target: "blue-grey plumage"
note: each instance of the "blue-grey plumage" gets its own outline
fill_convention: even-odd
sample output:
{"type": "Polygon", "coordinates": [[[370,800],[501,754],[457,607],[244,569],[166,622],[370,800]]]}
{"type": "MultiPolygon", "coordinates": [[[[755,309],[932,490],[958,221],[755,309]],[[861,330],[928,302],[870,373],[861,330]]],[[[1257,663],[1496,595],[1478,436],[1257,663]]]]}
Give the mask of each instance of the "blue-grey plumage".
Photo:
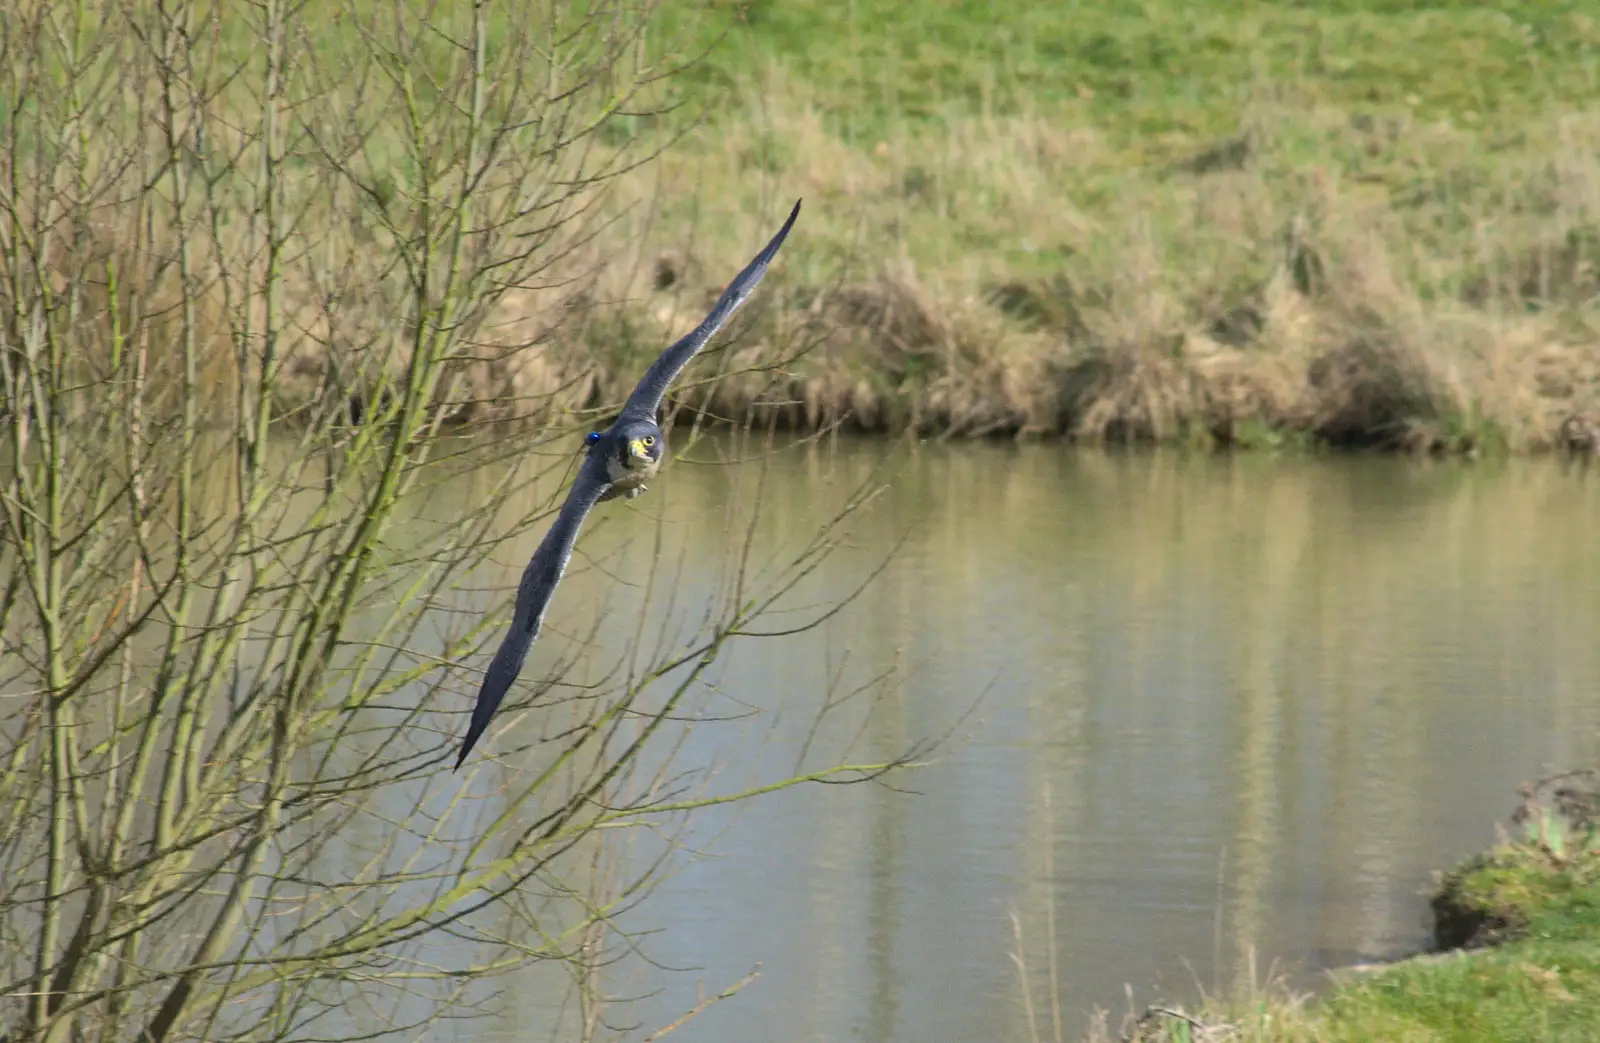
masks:
{"type": "Polygon", "coordinates": [[[786,221],[765,247],[729,284],[702,323],[666,350],[651,366],[640,380],[624,405],[620,416],[655,419],[663,397],[671,382],[752,293],[760,282],[796,220],[801,207],[801,201],[797,201],[786,221]]]}
{"type": "Polygon", "coordinates": [[[511,625],[483,677],[467,733],[455,765],[458,770],[485,730],[519,672],[542,624],[545,611],[571,557],[580,530],[587,513],[612,487],[605,460],[597,454],[598,445],[592,447],[582,464],[558,516],[526,566],[519,583],[511,625]]]}
{"type": "Polygon", "coordinates": [[[658,470],[665,451],[665,437],[655,419],[662,397],[674,378],[755,289],[797,218],[801,206],[798,200],[783,226],[747,267],[729,284],[703,323],[665,351],[649,368],[628,399],[616,421],[606,431],[591,433],[586,440],[587,452],[558,517],[540,543],[520,579],[511,626],[486,671],[455,768],[459,768],[481,736],[518,675],[539,632],[548,605],[570,559],[584,519],[596,504],[622,495],[630,499],[641,494],[658,470]]]}

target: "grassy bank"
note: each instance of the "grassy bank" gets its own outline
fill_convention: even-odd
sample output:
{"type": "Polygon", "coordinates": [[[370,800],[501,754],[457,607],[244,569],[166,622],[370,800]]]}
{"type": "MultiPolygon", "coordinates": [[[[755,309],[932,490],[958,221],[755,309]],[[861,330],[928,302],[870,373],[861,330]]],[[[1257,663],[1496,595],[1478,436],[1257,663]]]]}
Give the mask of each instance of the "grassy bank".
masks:
{"type": "Polygon", "coordinates": [[[1266,1043],[1353,1043],[1376,1040],[1416,1043],[1473,1043],[1477,1041],[1600,1040],[1600,774],[1580,773],[1547,782],[1532,793],[1513,819],[1521,833],[1442,876],[1433,903],[1439,952],[1384,967],[1364,967],[1341,972],[1328,994],[1309,1002],[1269,991],[1192,1013],[1179,1010],[1147,1011],[1122,1037],[1152,1043],[1225,1039],[1266,1043]]]}
{"type": "MultiPolygon", "coordinates": [[[[652,355],[690,324],[800,195],[808,200],[798,228],[727,349],[698,362],[681,402],[730,421],[958,435],[1063,435],[1086,441],[1167,441],[1258,446],[1320,443],[1438,451],[1535,450],[1600,443],[1600,14],[1575,1],[1417,4],[1399,0],[1329,0],[1308,4],[1099,0],[1033,8],[968,0],[912,9],[880,0],[669,4],[651,13],[630,99],[595,111],[585,162],[660,158],[574,196],[598,219],[550,250],[551,264],[497,289],[449,397],[457,420],[542,422],[617,402],[652,355]]],[[[333,295],[324,275],[284,273],[281,391],[291,405],[331,377],[371,398],[368,355],[404,366],[406,346],[385,355],[382,328],[406,313],[374,285],[395,273],[380,260],[405,238],[377,217],[317,213],[333,196],[310,191],[314,227],[340,237],[347,278],[333,295]]],[[[362,138],[376,199],[418,202],[412,156],[377,123],[362,138]]],[[[350,19],[312,18],[327,38],[307,44],[308,61],[355,46],[350,19]]],[[[223,55],[252,61],[247,34],[221,32],[223,55]]],[[[321,99],[291,107],[311,127],[336,109],[321,99]]],[[[445,76],[453,59],[441,43],[434,64],[445,76]]]]}
{"type": "MultiPolygon", "coordinates": [[[[811,200],[782,270],[783,308],[771,308],[769,342],[801,325],[817,346],[783,376],[730,381],[710,406],[736,416],[755,399],[790,400],[784,418],[805,425],[839,418],[867,428],[1062,433],[1090,440],[1188,439],[1262,445],[1301,440],[1420,448],[1553,447],[1566,422],[1600,407],[1600,22],[1574,4],[1432,5],[1355,0],[1307,5],[1086,3],[1035,10],[968,2],[905,15],[888,3],[752,5],[690,74],[689,98],[729,98],[655,173],[661,200],[656,228],[635,230],[654,256],[687,245],[709,288],[733,269],[789,194],[811,200]]],[[[677,301],[638,282],[629,289],[662,314],[677,301]]]]}

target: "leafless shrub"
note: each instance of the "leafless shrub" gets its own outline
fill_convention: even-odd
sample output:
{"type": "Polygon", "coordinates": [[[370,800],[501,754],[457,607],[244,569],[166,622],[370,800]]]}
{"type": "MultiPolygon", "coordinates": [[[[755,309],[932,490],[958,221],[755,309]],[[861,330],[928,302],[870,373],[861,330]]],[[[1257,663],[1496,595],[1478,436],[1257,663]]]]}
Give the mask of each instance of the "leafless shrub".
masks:
{"type": "MultiPolygon", "coordinates": [[[[507,310],[540,311],[556,326],[579,292],[607,184],[649,155],[603,144],[598,133],[618,112],[652,105],[652,83],[672,70],[639,58],[648,3],[469,5],[276,0],[241,6],[206,0],[24,0],[0,10],[0,656],[0,1031],[12,1040],[320,1039],[415,1032],[450,1008],[468,1012],[490,999],[495,976],[542,960],[568,967],[581,985],[601,968],[614,914],[645,895],[661,864],[626,869],[606,840],[633,823],[664,830],[709,799],[670,754],[723,649],[807,622],[759,623],[810,572],[870,489],[758,577],[734,546],[705,615],[648,654],[640,645],[563,699],[550,686],[573,667],[559,663],[540,692],[539,735],[506,766],[459,780],[444,772],[475,678],[461,675],[500,615],[465,582],[493,550],[500,512],[538,515],[523,459],[562,432],[462,441],[445,433],[466,411],[466,385],[542,355],[543,325],[504,332],[507,310]],[[416,506],[448,495],[448,518],[428,521],[416,506]]],[[[496,384],[499,416],[556,415],[552,400],[587,405],[594,388],[556,379],[496,384]]],[[[890,765],[822,766],[766,785],[873,777],[890,765]]]]}

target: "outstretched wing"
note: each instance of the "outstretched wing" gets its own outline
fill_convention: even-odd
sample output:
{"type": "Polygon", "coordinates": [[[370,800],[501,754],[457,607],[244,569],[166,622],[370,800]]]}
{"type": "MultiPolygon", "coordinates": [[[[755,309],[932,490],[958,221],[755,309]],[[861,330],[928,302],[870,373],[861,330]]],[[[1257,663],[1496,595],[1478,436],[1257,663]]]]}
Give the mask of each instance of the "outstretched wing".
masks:
{"type": "Polygon", "coordinates": [[[511,626],[489,665],[481,685],[468,730],[454,768],[458,769],[488,726],[490,720],[521,670],[528,652],[539,632],[545,611],[571,557],[582,522],[611,484],[598,457],[587,456],[555,521],[535,551],[520,579],[511,626]]]}
{"type": "Polygon", "coordinates": [[[702,323],[670,347],[651,365],[630,395],[621,412],[621,417],[654,420],[665,392],[679,373],[750,295],[759,284],[798,216],[802,202],[797,201],[785,223],[767,245],[727,287],[702,323]]]}

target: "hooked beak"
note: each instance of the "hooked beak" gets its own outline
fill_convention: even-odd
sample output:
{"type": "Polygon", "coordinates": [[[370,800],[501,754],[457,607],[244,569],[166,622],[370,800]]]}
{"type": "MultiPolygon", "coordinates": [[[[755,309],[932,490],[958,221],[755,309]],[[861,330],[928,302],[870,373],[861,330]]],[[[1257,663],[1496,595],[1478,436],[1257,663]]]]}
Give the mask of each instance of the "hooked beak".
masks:
{"type": "Polygon", "coordinates": [[[628,444],[630,455],[636,459],[647,462],[649,459],[649,454],[641,439],[631,439],[628,444]]]}

